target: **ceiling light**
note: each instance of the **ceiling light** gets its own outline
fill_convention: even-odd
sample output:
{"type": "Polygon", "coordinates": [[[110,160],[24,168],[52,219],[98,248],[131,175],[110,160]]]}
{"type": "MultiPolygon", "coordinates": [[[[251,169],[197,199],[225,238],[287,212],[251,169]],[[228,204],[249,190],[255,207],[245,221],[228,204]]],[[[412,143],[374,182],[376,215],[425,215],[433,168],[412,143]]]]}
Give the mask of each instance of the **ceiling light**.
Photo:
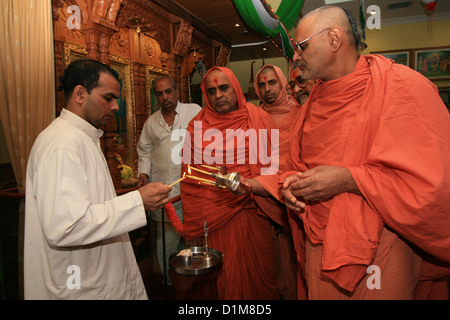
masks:
{"type": "Polygon", "coordinates": [[[235,22],[235,27],[239,27],[240,25],[238,21],[236,24],[235,22]]]}

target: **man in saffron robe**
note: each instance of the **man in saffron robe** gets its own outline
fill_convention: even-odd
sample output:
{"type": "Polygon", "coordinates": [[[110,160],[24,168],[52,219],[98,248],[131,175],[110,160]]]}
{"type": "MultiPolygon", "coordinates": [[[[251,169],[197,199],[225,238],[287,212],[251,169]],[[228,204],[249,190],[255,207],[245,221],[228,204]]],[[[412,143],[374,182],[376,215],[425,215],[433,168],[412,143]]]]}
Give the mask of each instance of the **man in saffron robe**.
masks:
{"type": "Polygon", "coordinates": [[[296,107],[296,101],[289,96],[286,89],[287,85],[287,81],[285,76],[279,67],[272,65],[265,65],[260,69],[255,78],[256,80],[254,84],[256,94],[263,103],[259,106],[269,113],[277,126],[280,127],[284,118],[292,109],[296,107]]]}
{"type": "Polygon", "coordinates": [[[287,89],[291,96],[294,101],[300,106],[306,103],[310,93],[316,82],[315,80],[310,80],[302,78],[300,69],[297,60],[290,67],[289,78],[290,80],[287,86],[287,89]]]}
{"type": "MultiPolygon", "coordinates": [[[[203,237],[204,220],[209,228],[208,237],[209,247],[219,250],[223,255],[223,266],[219,272],[217,280],[218,294],[219,299],[279,299],[279,294],[274,262],[274,248],[270,220],[258,208],[250,194],[239,196],[227,189],[219,189],[188,177],[181,182],[181,197],[184,215],[183,233],[188,245],[190,241],[203,237]]],[[[273,121],[265,111],[247,102],[236,78],[229,68],[215,67],[208,71],[200,85],[207,105],[199,113],[189,124],[183,149],[182,173],[189,172],[188,164],[193,169],[210,170],[200,165],[221,167],[226,165],[230,172],[238,172],[245,177],[260,175],[263,168],[270,168],[260,156],[255,163],[250,161],[257,148],[259,139],[252,139],[249,133],[249,138],[236,143],[234,137],[232,147],[229,141],[231,131],[247,133],[254,132],[258,138],[262,138],[266,134],[267,149],[271,150],[272,129],[276,129],[273,121]]],[[[196,175],[207,180],[208,176],[192,169],[189,175],[196,175]]]]}
{"type": "Polygon", "coordinates": [[[301,72],[296,62],[290,66],[289,72],[290,80],[286,88],[289,92],[291,96],[291,101],[295,102],[295,106],[291,110],[283,119],[280,126],[280,171],[273,175],[264,175],[258,176],[253,179],[242,179],[251,186],[251,191],[259,205],[268,211],[281,210],[280,216],[288,220],[288,223],[283,224],[284,228],[289,230],[293,234],[288,238],[293,238],[296,252],[296,261],[291,261],[288,252],[284,251],[284,262],[296,266],[294,270],[297,274],[296,279],[290,282],[297,284],[297,299],[302,300],[307,299],[307,291],[304,276],[304,267],[305,263],[304,248],[304,234],[302,222],[297,215],[290,214],[288,219],[288,214],[284,205],[282,204],[283,200],[280,196],[278,182],[289,158],[290,151],[289,150],[290,144],[291,128],[300,110],[301,105],[304,104],[316,82],[315,80],[306,80],[301,77],[301,72]]]}
{"type": "Polygon", "coordinates": [[[359,55],[361,37],[356,22],[348,12],[336,6],[326,6],[311,12],[300,21],[295,35],[296,49],[294,60],[298,60],[303,78],[319,80],[294,122],[290,148],[290,172],[283,175],[281,190],[287,206],[302,219],[307,237],[306,246],[306,270],[309,299],[411,299],[422,272],[427,271],[430,279],[444,276],[450,261],[449,199],[450,195],[450,116],[438,94],[437,88],[427,79],[411,69],[377,55],[359,55]]]}

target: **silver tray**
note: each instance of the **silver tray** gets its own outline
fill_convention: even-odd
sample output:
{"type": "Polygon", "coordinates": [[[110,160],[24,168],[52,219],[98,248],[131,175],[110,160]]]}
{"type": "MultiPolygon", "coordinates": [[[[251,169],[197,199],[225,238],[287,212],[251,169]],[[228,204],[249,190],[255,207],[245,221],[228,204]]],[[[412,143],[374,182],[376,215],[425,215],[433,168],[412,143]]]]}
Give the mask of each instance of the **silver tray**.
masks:
{"type": "Polygon", "coordinates": [[[211,273],[221,268],[222,264],[222,253],[216,249],[208,248],[209,258],[206,258],[205,247],[190,247],[186,249],[191,249],[192,255],[189,259],[183,256],[178,256],[179,251],[172,254],[169,258],[169,262],[171,270],[179,274],[186,275],[202,275],[206,274],[211,273]]]}

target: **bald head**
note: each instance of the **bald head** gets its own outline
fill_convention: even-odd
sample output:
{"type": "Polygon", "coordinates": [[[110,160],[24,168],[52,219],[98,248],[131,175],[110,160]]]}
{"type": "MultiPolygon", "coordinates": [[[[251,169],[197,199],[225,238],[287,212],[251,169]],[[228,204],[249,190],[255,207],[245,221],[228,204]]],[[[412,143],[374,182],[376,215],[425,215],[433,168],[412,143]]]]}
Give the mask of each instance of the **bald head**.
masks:
{"type": "Polygon", "coordinates": [[[328,5],[330,6],[326,6],[320,7],[312,11],[303,17],[299,25],[301,24],[303,20],[309,25],[313,25],[317,29],[323,30],[321,29],[333,26],[337,26],[341,28],[348,43],[350,44],[359,52],[363,50],[367,47],[362,38],[362,32],[359,25],[349,11],[339,6],[328,5]]]}
{"type": "Polygon", "coordinates": [[[359,57],[359,49],[361,42],[361,33],[358,25],[350,14],[343,8],[336,6],[323,6],[307,14],[299,23],[295,34],[296,51],[294,56],[294,60],[299,60],[299,66],[302,71],[302,77],[313,80],[320,79],[325,81],[336,79],[352,72],[359,57]]]}
{"type": "Polygon", "coordinates": [[[324,6],[316,9],[312,11],[303,17],[300,23],[305,20],[308,20],[316,25],[320,28],[327,27],[331,25],[335,25],[343,27],[348,27],[347,19],[346,15],[344,11],[341,7],[333,6],[324,6]]]}

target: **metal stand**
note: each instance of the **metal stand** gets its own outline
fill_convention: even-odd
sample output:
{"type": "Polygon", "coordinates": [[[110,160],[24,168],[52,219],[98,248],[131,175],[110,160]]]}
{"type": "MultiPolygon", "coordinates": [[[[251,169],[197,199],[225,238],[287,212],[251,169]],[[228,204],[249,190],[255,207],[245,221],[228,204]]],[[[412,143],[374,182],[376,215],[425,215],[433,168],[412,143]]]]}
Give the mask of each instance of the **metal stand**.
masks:
{"type": "Polygon", "coordinates": [[[164,295],[164,299],[167,300],[167,272],[166,259],[166,253],[165,234],[165,218],[164,220],[165,213],[164,208],[165,207],[161,208],[161,220],[162,226],[161,224],[162,237],[163,257],[163,267],[164,295]]]}

